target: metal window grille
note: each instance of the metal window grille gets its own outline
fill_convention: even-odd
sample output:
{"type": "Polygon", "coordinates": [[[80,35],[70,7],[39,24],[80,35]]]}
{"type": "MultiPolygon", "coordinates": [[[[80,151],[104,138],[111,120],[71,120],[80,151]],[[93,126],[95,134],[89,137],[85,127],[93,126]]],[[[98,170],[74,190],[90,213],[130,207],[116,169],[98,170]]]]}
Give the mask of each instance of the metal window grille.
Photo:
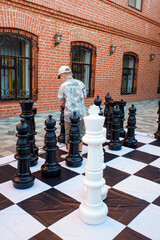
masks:
{"type": "Polygon", "coordinates": [[[73,77],[82,81],[86,87],[87,95],[89,97],[93,96],[94,94],[94,78],[95,60],[96,48],[92,45],[88,43],[82,42],[72,42],[71,46],[72,62],[72,67],[73,77]]]}
{"type": "Polygon", "coordinates": [[[18,29],[0,28],[0,71],[1,69],[0,76],[0,101],[9,100],[31,99],[36,100],[38,97],[38,37],[28,32],[18,29]]]}

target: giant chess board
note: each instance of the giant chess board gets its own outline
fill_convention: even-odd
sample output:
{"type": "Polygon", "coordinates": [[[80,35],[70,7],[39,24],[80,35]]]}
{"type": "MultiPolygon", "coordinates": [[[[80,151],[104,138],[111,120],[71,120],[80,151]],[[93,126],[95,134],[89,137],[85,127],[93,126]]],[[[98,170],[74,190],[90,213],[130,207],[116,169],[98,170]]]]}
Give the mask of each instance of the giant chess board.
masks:
{"type": "Polygon", "coordinates": [[[39,158],[38,165],[31,168],[31,172],[35,175],[36,179],[33,187],[25,190],[19,190],[14,188],[11,180],[16,171],[17,163],[13,155],[8,156],[0,159],[0,239],[5,240],[25,240],[29,239],[36,240],[58,240],[62,239],[67,240],[104,240],[119,239],[124,240],[133,239],[145,239],[160,240],[160,142],[152,137],[144,134],[137,133],[136,138],[138,142],[136,149],[124,147],[119,151],[112,151],[108,149],[107,143],[103,145],[105,149],[104,160],[106,167],[104,170],[104,176],[108,189],[108,195],[106,200],[104,201],[107,205],[109,210],[107,220],[102,224],[93,226],[85,224],[80,220],[79,213],[79,205],[84,199],[84,189],[83,182],[87,153],[87,146],[83,146],[83,163],[81,167],[75,168],[71,168],[66,166],[64,159],[67,150],[62,144],[57,151],[57,160],[61,165],[61,176],[54,178],[46,178],[41,175],[41,165],[44,163],[45,153],[41,152],[39,158]]]}

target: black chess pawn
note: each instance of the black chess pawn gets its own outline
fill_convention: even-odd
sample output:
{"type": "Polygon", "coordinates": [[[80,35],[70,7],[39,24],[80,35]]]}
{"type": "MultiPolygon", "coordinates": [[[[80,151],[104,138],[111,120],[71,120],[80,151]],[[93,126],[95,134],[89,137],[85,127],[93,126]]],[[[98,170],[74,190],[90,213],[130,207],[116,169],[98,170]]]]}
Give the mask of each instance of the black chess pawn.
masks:
{"type": "Polygon", "coordinates": [[[108,125],[106,138],[109,140],[111,139],[111,132],[112,124],[113,114],[113,110],[115,105],[115,101],[114,103],[113,99],[109,99],[109,103],[108,114],[108,125]]]}
{"type": "Polygon", "coordinates": [[[79,117],[76,113],[76,111],[74,111],[72,116],[70,118],[71,122],[70,124],[71,126],[69,134],[69,138],[68,142],[69,144],[69,153],[67,157],[66,155],[65,161],[66,159],[66,164],[71,167],[77,167],[81,165],[82,163],[83,158],[80,156],[79,151],[79,143],[81,142],[80,138],[79,127],[79,117]]]}
{"type": "Polygon", "coordinates": [[[108,92],[107,95],[105,97],[105,101],[104,106],[105,104],[104,113],[105,121],[104,122],[104,126],[107,130],[108,126],[108,115],[109,101],[111,98],[110,94],[108,92]]]}
{"type": "Polygon", "coordinates": [[[135,117],[136,113],[136,109],[133,104],[132,105],[129,109],[128,125],[126,126],[128,130],[126,136],[124,140],[124,145],[128,147],[136,147],[137,143],[137,140],[135,138],[136,119],[135,117]]]}
{"type": "Polygon", "coordinates": [[[56,128],[55,129],[56,122],[52,117],[52,115],[47,116],[49,117],[45,122],[46,127],[45,128],[46,133],[45,135],[45,139],[44,141],[45,145],[43,148],[44,151],[46,151],[46,158],[45,165],[44,163],[41,167],[42,173],[43,176],[48,177],[55,177],[59,175],[60,175],[60,171],[61,167],[60,164],[57,163],[56,158],[56,150],[58,149],[56,136],[55,132],[56,128]]]}
{"type": "Polygon", "coordinates": [[[35,153],[37,152],[35,148],[35,134],[34,130],[33,123],[34,114],[32,109],[34,101],[32,100],[26,100],[28,101],[23,100],[19,102],[21,103],[20,104],[22,109],[22,113],[21,113],[20,117],[25,119],[25,121],[27,124],[29,128],[29,134],[30,150],[31,155],[30,162],[30,166],[35,166],[38,162],[38,155],[35,153]]]}
{"type": "MultiPolygon", "coordinates": [[[[37,115],[37,109],[38,108],[34,107],[32,109],[34,116],[32,119],[33,123],[32,122],[33,126],[33,131],[34,137],[37,133],[36,130],[35,117],[36,113],[37,115]]],[[[36,139],[34,142],[34,145],[35,153],[38,157],[38,150],[39,150],[35,143],[36,139]]]]}
{"type": "Polygon", "coordinates": [[[58,142],[63,143],[65,143],[65,133],[64,118],[64,111],[65,105],[61,105],[61,109],[60,120],[59,126],[60,124],[60,135],[58,137],[58,142]]]}
{"type": "Polygon", "coordinates": [[[16,174],[13,179],[13,186],[18,189],[25,189],[29,188],[33,186],[35,177],[33,176],[32,175],[29,168],[30,164],[30,156],[31,158],[30,151],[30,145],[28,137],[29,137],[29,129],[27,124],[26,124],[24,119],[21,119],[21,123],[18,124],[16,129],[18,133],[16,135],[18,138],[16,146],[16,152],[17,152],[14,157],[16,158],[18,162],[17,166],[17,170],[16,174]]]}
{"type": "Polygon", "coordinates": [[[111,150],[116,150],[114,151],[121,150],[122,146],[120,140],[119,141],[120,129],[120,110],[117,104],[113,111],[112,127],[111,130],[111,140],[108,145],[108,148],[111,150]]]}
{"type": "Polygon", "coordinates": [[[120,137],[123,137],[124,138],[126,133],[124,129],[124,128],[123,124],[125,119],[124,118],[124,107],[126,106],[126,102],[125,101],[124,102],[122,98],[121,101],[118,102],[118,104],[120,111],[120,137]]]}
{"type": "Polygon", "coordinates": [[[100,110],[99,115],[102,116],[103,116],[103,110],[102,112],[101,102],[102,102],[99,96],[98,95],[96,99],[95,97],[94,104],[99,107],[100,110]]]}
{"type": "Polygon", "coordinates": [[[158,123],[158,128],[156,133],[154,133],[155,137],[155,138],[159,140],[160,138],[160,100],[158,103],[159,107],[157,113],[159,115],[157,123],[158,123]]]}

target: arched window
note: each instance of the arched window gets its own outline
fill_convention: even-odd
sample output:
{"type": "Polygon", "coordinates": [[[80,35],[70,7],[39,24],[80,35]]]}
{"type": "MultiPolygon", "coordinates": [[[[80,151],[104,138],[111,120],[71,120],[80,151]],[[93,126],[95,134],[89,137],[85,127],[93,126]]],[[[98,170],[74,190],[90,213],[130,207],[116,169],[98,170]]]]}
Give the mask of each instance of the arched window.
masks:
{"type": "Polygon", "coordinates": [[[123,66],[122,81],[121,94],[132,94],[136,93],[137,83],[137,76],[138,60],[138,56],[135,54],[131,52],[127,52],[129,53],[125,53],[123,57],[123,66]]]}
{"type": "Polygon", "coordinates": [[[0,100],[37,99],[38,89],[38,76],[37,72],[38,68],[37,64],[38,64],[37,58],[38,48],[38,40],[37,36],[33,36],[31,33],[22,31],[23,30],[4,28],[0,28],[0,71],[1,69],[0,76],[0,100]]]}
{"type": "Polygon", "coordinates": [[[96,51],[96,47],[91,44],[83,42],[72,42],[71,45],[71,57],[72,65],[73,77],[80,80],[85,84],[87,92],[87,96],[89,97],[93,97],[94,95],[94,91],[95,71],[95,63],[96,51]]]}

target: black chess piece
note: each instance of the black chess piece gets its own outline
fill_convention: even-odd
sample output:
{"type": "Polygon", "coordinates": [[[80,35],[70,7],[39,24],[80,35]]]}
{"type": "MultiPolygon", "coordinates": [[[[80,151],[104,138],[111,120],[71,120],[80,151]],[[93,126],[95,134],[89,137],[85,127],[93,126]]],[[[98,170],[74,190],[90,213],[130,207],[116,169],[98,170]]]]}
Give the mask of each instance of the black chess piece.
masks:
{"type": "Polygon", "coordinates": [[[76,111],[74,111],[72,116],[70,117],[71,123],[70,122],[71,127],[70,130],[68,144],[69,142],[69,153],[67,157],[66,155],[65,161],[66,159],[66,164],[71,167],[79,167],[82,163],[83,158],[80,156],[79,151],[79,143],[81,142],[80,138],[79,127],[79,117],[76,113],[76,111]]]}
{"type": "Polygon", "coordinates": [[[157,113],[159,115],[157,123],[158,123],[158,127],[157,132],[154,133],[155,138],[159,140],[160,138],[160,101],[159,99],[158,105],[159,105],[157,113]]]}
{"type": "MultiPolygon", "coordinates": [[[[36,130],[35,117],[36,113],[37,115],[37,109],[38,108],[34,107],[32,109],[34,116],[32,119],[33,123],[32,122],[33,126],[33,131],[34,137],[37,133],[36,130]]],[[[34,145],[35,153],[38,157],[38,150],[39,150],[35,143],[36,139],[34,142],[34,145]]]]}
{"type": "Polygon", "coordinates": [[[107,130],[108,126],[108,115],[109,101],[111,98],[110,94],[108,92],[107,95],[105,97],[105,101],[104,105],[105,103],[104,114],[105,119],[104,124],[104,126],[107,130]]]}
{"type": "Polygon", "coordinates": [[[123,124],[125,119],[124,118],[124,107],[126,106],[126,102],[125,101],[124,102],[122,98],[121,101],[118,102],[118,104],[120,111],[120,137],[126,138],[125,137],[126,132],[125,132],[123,124]]]}
{"type": "Polygon", "coordinates": [[[65,133],[64,118],[64,111],[65,105],[61,105],[61,110],[60,121],[59,126],[60,124],[60,135],[58,137],[58,142],[63,143],[65,143],[65,133]]]}
{"type": "Polygon", "coordinates": [[[32,109],[34,101],[32,100],[22,100],[21,102],[20,100],[21,109],[22,107],[22,112],[20,116],[21,118],[25,119],[25,121],[27,124],[29,128],[29,134],[30,150],[31,155],[30,162],[30,166],[35,166],[38,162],[38,155],[36,154],[35,143],[35,134],[33,124],[33,120],[34,114],[32,109]]]}
{"type": "Polygon", "coordinates": [[[120,129],[120,110],[117,104],[113,111],[112,127],[111,130],[111,140],[108,145],[108,148],[111,150],[116,150],[114,151],[121,150],[122,146],[120,140],[119,141],[120,129]]]}
{"type": "Polygon", "coordinates": [[[101,106],[101,102],[102,102],[99,96],[99,94],[96,99],[95,97],[94,104],[99,107],[100,110],[99,113],[100,116],[103,116],[103,112],[101,106]]]}
{"type": "Polygon", "coordinates": [[[124,140],[124,145],[128,147],[134,147],[132,148],[136,147],[137,143],[137,140],[135,138],[136,119],[135,117],[136,113],[136,109],[133,104],[132,105],[129,109],[128,125],[126,126],[128,130],[126,136],[124,140]]]}
{"type": "Polygon", "coordinates": [[[26,124],[24,119],[21,119],[21,123],[18,124],[16,129],[18,133],[16,135],[18,138],[16,146],[16,152],[17,152],[14,157],[16,158],[18,162],[17,166],[17,170],[16,174],[13,179],[13,186],[18,189],[25,189],[29,188],[33,186],[35,177],[33,176],[32,175],[29,168],[30,164],[30,156],[31,158],[30,151],[30,145],[28,137],[29,137],[29,129],[27,124],[26,124]]]}
{"type": "Polygon", "coordinates": [[[111,138],[111,130],[112,126],[113,112],[114,107],[116,104],[117,103],[112,100],[114,99],[109,99],[108,115],[108,125],[106,137],[109,141],[111,138]]]}
{"type": "Polygon", "coordinates": [[[45,136],[45,142],[44,140],[45,145],[43,148],[44,151],[46,151],[46,158],[45,165],[44,163],[41,167],[42,173],[43,176],[48,177],[55,177],[59,175],[60,175],[60,171],[61,167],[60,164],[57,163],[56,158],[56,150],[58,149],[56,136],[55,132],[56,128],[55,129],[56,122],[52,117],[52,115],[47,116],[49,117],[45,122],[46,127],[45,128],[46,133],[45,136]]]}

